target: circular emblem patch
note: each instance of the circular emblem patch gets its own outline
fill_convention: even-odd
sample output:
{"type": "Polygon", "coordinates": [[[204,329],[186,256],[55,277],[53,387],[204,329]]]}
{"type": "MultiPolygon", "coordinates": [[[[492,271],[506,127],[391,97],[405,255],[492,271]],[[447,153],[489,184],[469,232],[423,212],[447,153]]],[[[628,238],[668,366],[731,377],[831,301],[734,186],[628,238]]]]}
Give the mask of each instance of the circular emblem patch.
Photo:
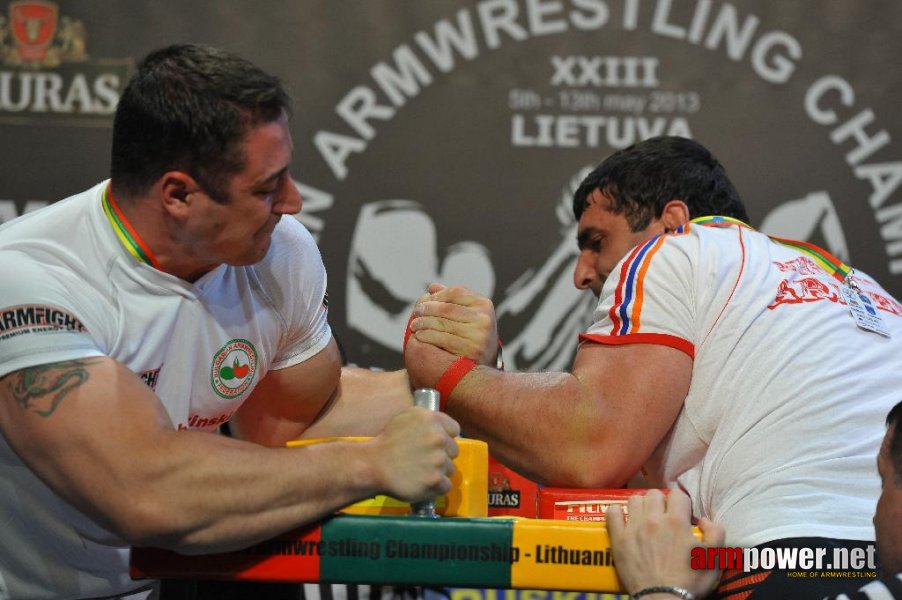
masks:
{"type": "Polygon", "coordinates": [[[242,339],[229,340],[214,356],[211,368],[211,384],[213,388],[220,397],[231,399],[241,395],[250,385],[254,378],[257,368],[257,351],[249,341],[242,339]]]}

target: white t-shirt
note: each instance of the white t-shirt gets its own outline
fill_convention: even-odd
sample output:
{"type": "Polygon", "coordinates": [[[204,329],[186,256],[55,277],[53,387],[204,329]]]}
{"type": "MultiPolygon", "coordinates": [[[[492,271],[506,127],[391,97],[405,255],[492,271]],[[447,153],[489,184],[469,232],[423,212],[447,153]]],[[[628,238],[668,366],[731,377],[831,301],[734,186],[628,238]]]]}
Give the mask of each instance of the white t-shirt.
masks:
{"type": "Polygon", "coordinates": [[[647,343],[671,346],[694,357],[690,389],[673,428],[664,441],[659,464],[646,465],[652,476],[665,484],[676,482],[691,495],[694,515],[710,517],[726,526],[727,546],[752,546],[776,539],[811,536],[873,541],[872,517],[880,488],[875,460],[885,429],[885,417],[902,392],[902,305],[867,276],[855,271],[856,281],[891,333],[891,338],[858,328],[841,293],[842,284],[809,256],[745,227],[689,225],[675,233],[658,237],[635,248],[620,264],[605,284],[592,326],[583,339],[605,344],[647,343]]]}
{"type": "MultiPolygon", "coordinates": [[[[0,333],[0,377],[27,367],[94,356],[110,356],[138,374],[160,399],[176,428],[214,431],[232,415],[268,371],[301,363],[325,348],[331,338],[326,309],[326,275],[321,256],[309,232],[294,218],[283,218],[274,231],[271,247],[262,262],[244,268],[221,265],[191,284],[137,260],[118,237],[102,206],[106,181],[92,189],[0,226],[0,333]]],[[[148,585],[128,577],[128,549],[123,542],[56,495],[26,467],[0,435],[0,598],[78,598],[124,594],[148,585]]]]}

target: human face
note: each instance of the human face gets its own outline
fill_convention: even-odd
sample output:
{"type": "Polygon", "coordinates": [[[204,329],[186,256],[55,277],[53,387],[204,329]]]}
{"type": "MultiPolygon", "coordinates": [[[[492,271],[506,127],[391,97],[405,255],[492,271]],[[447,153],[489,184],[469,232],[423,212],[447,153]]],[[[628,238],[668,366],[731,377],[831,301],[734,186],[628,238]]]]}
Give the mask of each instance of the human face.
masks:
{"type": "Polygon", "coordinates": [[[612,204],[612,200],[597,189],[588,196],[586,209],[579,219],[577,237],[579,254],[574,273],[574,285],[580,289],[589,289],[599,298],[604,283],[618,262],[635,246],[664,231],[663,226],[657,218],[645,229],[637,232],[631,230],[625,215],[613,213],[609,208],[612,204]]]}
{"type": "Polygon", "coordinates": [[[293,214],[301,211],[302,199],[289,174],[293,145],[286,116],[277,120],[257,125],[246,134],[243,145],[246,162],[244,169],[232,177],[228,185],[228,197],[222,202],[215,201],[202,191],[196,192],[182,241],[182,249],[193,263],[201,267],[192,273],[195,278],[223,263],[236,266],[253,264],[265,257],[270,245],[273,231],[283,214],[293,214]]]}
{"type": "Polygon", "coordinates": [[[877,460],[878,470],[882,483],[882,491],[877,503],[875,515],[873,520],[876,531],[878,557],[886,574],[902,573],[902,486],[898,482],[898,474],[895,470],[889,451],[889,446],[894,430],[892,425],[885,435],[877,460]]]}

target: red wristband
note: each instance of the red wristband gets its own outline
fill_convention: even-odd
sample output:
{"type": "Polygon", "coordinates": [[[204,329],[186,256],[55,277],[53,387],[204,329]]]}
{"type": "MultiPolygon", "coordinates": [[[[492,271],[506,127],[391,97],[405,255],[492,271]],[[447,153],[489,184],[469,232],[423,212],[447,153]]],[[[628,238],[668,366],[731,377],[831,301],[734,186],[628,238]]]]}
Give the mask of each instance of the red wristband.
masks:
{"type": "Polygon", "coordinates": [[[406,348],[409,339],[412,333],[411,324],[415,317],[415,315],[411,315],[408,321],[403,340],[402,350],[402,354],[406,353],[406,348]]]}
{"type": "Polygon", "coordinates": [[[439,393],[440,397],[440,410],[444,412],[448,400],[452,392],[462,378],[478,365],[470,358],[460,357],[445,371],[434,386],[439,393]]]}

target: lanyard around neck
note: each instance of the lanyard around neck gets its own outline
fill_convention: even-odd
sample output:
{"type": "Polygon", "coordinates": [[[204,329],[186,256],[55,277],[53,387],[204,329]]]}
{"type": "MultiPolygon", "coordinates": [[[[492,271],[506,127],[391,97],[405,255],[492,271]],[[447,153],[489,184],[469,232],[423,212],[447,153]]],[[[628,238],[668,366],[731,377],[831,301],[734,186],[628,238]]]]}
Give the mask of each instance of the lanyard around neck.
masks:
{"type": "Polygon", "coordinates": [[[150,265],[159,270],[160,266],[156,258],[125,217],[112,195],[110,183],[103,190],[102,201],[103,210],[109,221],[115,234],[125,248],[140,262],[150,265]]]}
{"type": "MultiPolygon", "coordinates": [[[[813,260],[833,277],[842,283],[854,284],[854,280],[850,277],[853,271],[852,267],[844,263],[824,249],[810,243],[773,236],[767,236],[772,240],[785,246],[790,247],[804,254],[813,260]]],[[[735,218],[720,216],[703,216],[689,221],[695,224],[719,227],[735,225],[755,231],[749,225],[735,218]]]]}

